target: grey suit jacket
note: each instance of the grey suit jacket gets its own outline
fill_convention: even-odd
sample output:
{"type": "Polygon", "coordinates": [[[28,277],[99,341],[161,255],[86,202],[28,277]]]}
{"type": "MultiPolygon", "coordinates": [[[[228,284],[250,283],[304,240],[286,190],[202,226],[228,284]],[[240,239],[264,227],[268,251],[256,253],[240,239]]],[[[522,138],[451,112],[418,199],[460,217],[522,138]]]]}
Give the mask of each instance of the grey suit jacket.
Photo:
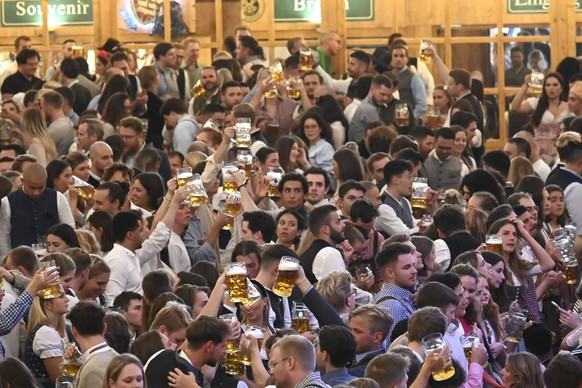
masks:
{"type": "Polygon", "coordinates": [[[80,369],[76,379],[76,388],[89,388],[102,387],[107,367],[112,359],[119,354],[115,350],[108,348],[107,350],[90,355],[85,363],[84,362],[80,369]]]}

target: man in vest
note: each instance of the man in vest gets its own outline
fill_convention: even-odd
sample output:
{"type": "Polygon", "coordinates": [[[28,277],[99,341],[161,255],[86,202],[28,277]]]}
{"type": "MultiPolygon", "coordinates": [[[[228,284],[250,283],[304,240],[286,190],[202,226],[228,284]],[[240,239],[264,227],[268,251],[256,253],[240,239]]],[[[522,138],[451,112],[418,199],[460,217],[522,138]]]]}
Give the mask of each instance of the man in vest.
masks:
{"type": "Polygon", "coordinates": [[[453,130],[445,127],[438,130],[435,134],[435,149],[431,151],[424,163],[424,169],[423,173],[428,179],[428,183],[431,188],[439,193],[439,196],[443,196],[445,191],[452,188],[458,189],[460,185],[462,177],[469,173],[468,167],[462,162],[450,154],[454,146],[455,135],[453,130]]]}
{"type": "Polygon", "coordinates": [[[46,236],[49,228],[60,223],[66,223],[75,228],[75,223],[68,202],[64,195],[54,190],[46,188],[47,174],[43,166],[37,163],[32,163],[23,171],[22,187],[2,199],[0,214],[0,255],[4,256],[10,249],[23,245],[29,246],[43,240],[46,236]]]}
{"type": "Polygon", "coordinates": [[[391,64],[393,69],[394,74],[398,77],[398,83],[399,99],[411,105],[414,111],[414,116],[416,120],[422,120],[425,111],[427,107],[427,100],[426,91],[422,79],[408,68],[408,51],[405,45],[397,44],[392,49],[392,60],[391,64]]]}
{"type": "Polygon", "coordinates": [[[411,162],[404,160],[390,160],[384,167],[384,178],[386,182],[386,187],[383,193],[383,204],[378,207],[379,215],[376,219],[374,227],[388,235],[394,235],[403,233],[410,234],[418,232],[417,221],[413,219],[411,205],[407,198],[411,196],[413,177],[412,173],[414,168],[411,162]]]}
{"type": "Polygon", "coordinates": [[[175,53],[175,58],[173,64],[171,65],[172,71],[171,77],[175,79],[178,89],[179,94],[179,98],[186,103],[190,100],[191,96],[191,88],[190,81],[185,69],[180,67],[183,61],[185,53],[184,46],[179,43],[174,43],[173,45],[175,53]]]}
{"type": "Polygon", "coordinates": [[[409,318],[416,309],[413,303],[411,290],[415,288],[417,283],[417,271],[414,267],[415,259],[412,254],[412,248],[406,244],[398,243],[391,243],[379,252],[375,259],[377,266],[381,271],[384,282],[384,286],[374,298],[373,303],[385,307],[388,311],[393,320],[390,330],[386,338],[390,338],[394,326],[401,320],[409,318]]]}
{"type": "Polygon", "coordinates": [[[147,109],[147,91],[143,90],[138,77],[134,74],[129,74],[129,67],[127,55],[122,52],[117,52],[111,56],[110,62],[112,68],[116,68],[122,70],[125,77],[129,83],[128,94],[132,102],[130,110],[135,116],[141,116],[147,109]]]}
{"type": "Polygon", "coordinates": [[[301,258],[301,264],[305,272],[307,278],[311,283],[315,283],[321,278],[336,270],[345,269],[345,262],[349,262],[349,258],[353,252],[353,248],[347,242],[343,232],[345,227],[344,222],[340,219],[337,208],[332,205],[324,205],[312,210],[309,219],[309,229],[315,237],[315,241],[311,245],[303,254],[301,258]],[[342,244],[346,261],[336,246],[342,244]]]}

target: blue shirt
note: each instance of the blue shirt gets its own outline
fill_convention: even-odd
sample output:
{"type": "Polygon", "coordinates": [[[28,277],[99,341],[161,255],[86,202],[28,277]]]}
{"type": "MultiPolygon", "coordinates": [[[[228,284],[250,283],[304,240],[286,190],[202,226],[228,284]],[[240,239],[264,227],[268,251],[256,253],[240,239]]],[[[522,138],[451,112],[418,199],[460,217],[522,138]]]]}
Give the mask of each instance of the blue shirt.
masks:
{"type": "Polygon", "coordinates": [[[391,283],[385,283],[383,287],[378,294],[375,295],[373,303],[376,305],[377,301],[384,299],[379,305],[386,308],[393,319],[393,323],[386,338],[391,338],[391,333],[395,325],[401,320],[409,318],[416,309],[413,304],[412,299],[412,294],[409,290],[391,283]],[[390,297],[390,299],[385,299],[383,298],[390,297]]]}
{"type": "Polygon", "coordinates": [[[319,167],[325,170],[330,174],[333,169],[333,161],[334,149],[332,145],[327,141],[323,139],[319,139],[315,144],[310,146],[308,151],[309,157],[311,164],[315,167],[319,167]]]}
{"type": "Polygon", "coordinates": [[[325,373],[322,377],[323,382],[333,387],[337,385],[347,383],[357,378],[349,374],[347,368],[343,368],[341,369],[335,370],[325,373]]]}
{"type": "Polygon", "coordinates": [[[173,146],[175,151],[179,151],[182,155],[186,155],[188,153],[188,149],[192,142],[194,142],[199,131],[199,127],[194,116],[192,115],[186,114],[179,119],[176,126],[174,130],[173,141],[173,146]]]}

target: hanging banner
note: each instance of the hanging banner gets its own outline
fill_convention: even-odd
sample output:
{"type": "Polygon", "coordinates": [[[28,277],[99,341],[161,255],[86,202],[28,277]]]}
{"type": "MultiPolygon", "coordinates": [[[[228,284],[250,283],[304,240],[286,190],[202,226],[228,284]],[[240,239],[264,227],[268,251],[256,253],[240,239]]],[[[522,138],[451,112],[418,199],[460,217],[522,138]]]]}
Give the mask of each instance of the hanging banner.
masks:
{"type": "MultiPolygon", "coordinates": [[[[93,25],[93,0],[55,0],[48,3],[48,22],[49,26],[66,26],[93,25]]],[[[3,27],[17,27],[38,26],[42,25],[42,6],[40,0],[27,0],[23,1],[1,1],[1,21],[0,25],[3,27]]]]}
{"type": "MultiPolygon", "coordinates": [[[[310,22],[321,23],[321,6],[319,0],[275,0],[275,22],[310,22]]],[[[346,20],[351,21],[365,20],[370,21],[374,20],[374,0],[346,0],[346,20]]]]}

